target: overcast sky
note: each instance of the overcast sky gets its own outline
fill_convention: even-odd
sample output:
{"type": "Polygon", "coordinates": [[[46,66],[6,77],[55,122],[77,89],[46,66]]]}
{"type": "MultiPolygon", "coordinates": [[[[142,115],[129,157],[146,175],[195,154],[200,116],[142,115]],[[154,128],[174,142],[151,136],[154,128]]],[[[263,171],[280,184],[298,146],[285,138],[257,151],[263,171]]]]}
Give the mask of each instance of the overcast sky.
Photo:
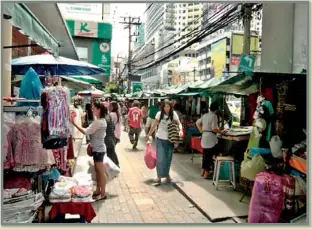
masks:
{"type": "Polygon", "coordinates": [[[118,54],[122,56],[126,56],[128,51],[128,30],[124,30],[124,25],[119,23],[121,21],[120,16],[126,16],[141,17],[141,21],[144,20],[143,16],[146,9],[146,4],[144,3],[129,3],[125,4],[121,3],[119,4],[111,4],[111,11],[113,27],[112,53],[112,57],[117,57],[118,54]]]}

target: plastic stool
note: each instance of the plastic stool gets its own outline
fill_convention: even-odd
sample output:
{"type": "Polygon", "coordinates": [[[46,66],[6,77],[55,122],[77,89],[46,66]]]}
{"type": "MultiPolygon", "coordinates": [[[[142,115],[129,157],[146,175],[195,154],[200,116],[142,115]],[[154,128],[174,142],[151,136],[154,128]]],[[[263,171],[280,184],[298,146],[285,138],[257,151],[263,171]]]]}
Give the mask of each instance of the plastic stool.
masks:
{"type": "Polygon", "coordinates": [[[221,163],[225,162],[229,162],[230,164],[229,172],[230,174],[230,180],[221,180],[224,181],[229,181],[231,186],[235,189],[236,189],[235,169],[235,167],[234,158],[230,156],[217,156],[215,162],[213,180],[213,185],[215,185],[217,190],[219,185],[219,181],[222,181],[220,180],[219,179],[221,163]]]}

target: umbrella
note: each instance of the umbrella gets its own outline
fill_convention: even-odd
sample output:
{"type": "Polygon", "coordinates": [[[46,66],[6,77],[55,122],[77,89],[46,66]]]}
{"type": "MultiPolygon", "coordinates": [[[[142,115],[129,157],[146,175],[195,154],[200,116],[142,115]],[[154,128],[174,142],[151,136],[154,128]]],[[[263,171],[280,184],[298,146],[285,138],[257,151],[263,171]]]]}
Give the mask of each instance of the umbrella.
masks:
{"type": "Polygon", "coordinates": [[[24,75],[28,70],[31,66],[35,70],[38,75],[45,75],[45,73],[48,69],[53,75],[63,75],[68,76],[73,75],[77,76],[78,75],[92,75],[101,74],[105,73],[104,69],[98,67],[94,65],[88,63],[67,58],[63,57],[55,57],[49,54],[45,54],[43,55],[35,55],[29,56],[13,59],[11,63],[12,65],[12,71],[13,75],[24,75]]]}
{"type": "Polygon", "coordinates": [[[104,92],[93,87],[91,89],[78,92],[78,95],[81,96],[94,96],[98,97],[99,96],[103,96],[104,94],[104,92]]]}

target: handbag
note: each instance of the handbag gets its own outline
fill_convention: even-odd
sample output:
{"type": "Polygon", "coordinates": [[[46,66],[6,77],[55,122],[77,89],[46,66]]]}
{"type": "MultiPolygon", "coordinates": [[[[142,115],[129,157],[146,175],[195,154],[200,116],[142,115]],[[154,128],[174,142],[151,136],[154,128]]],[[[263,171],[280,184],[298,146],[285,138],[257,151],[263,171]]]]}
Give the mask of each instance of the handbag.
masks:
{"type": "Polygon", "coordinates": [[[93,155],[92,148],[91,144],[88,144],[87,151],[88,156],[92,157],[93,155]]]}
{"type": "Polygon", "coordinates": [[[177,122],[176,121],[172,121],[172,122],[168,124],[168,136],[169,142],[173,143],[174,144],[178,144],[182,142],[182,141],[179,134],[179,126],[177,122]]]}

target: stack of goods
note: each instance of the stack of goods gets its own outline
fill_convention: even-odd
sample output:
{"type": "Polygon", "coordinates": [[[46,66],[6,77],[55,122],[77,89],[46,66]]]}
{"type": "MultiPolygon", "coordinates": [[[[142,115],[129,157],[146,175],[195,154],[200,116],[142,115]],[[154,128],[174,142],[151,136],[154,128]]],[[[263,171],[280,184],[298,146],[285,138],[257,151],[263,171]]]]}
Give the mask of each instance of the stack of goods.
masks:
{"type": "Polygon", "coordinates": [[[86,186],[78,185],[72,188],[72,202],[91,202],[93,201],[92,196],[92,188],[90,186],[86,186]]]}
{"type": "Polygon", "coordinates": [[[92,196],[92,189],[93,183],[90,174],[79,173],[72,177],[68,177],[60,176],[58,180],[55,184],[49,196],[49,199],[51,203],[55,203],[78,202],[91,202],[93,201],[92,196]]]}
{"type": "MultiPolygon", "coordinates": [[[[35,172],[49,168],[52,165],[56,163],[53,156],[52,151],[44,149],[41,144],[40,125],[40,116],[31,117],[25,116],[19,116],[15,118],[13,125],[13,118],[11,122],[5,122],[6,138],[4,149],[5,149],[4,153],[6,156],[4,163],[4,169],[12,169],[15,171],[31,172],[35,172]]],[[[8,113],[4,116],[8,118],[8,113]]]]}
{"type": "Polygon", "coordinates": [[[75,180],[69,177],[65,177],[61,176],[58,182],[56,182],[49,196],[49,199],[51,203],[58,203],[71,202],[72,192],[71,194],[71,189],[77,184],[75,180]]]}
{"type": "Polygon", "coordinates": [[[35,194],[31,191],[21,188],[23,189],[7,189],[3,191],[3,205],[2,209],[3,213],[3,223],[32,223],[36,215],[38,208],[43,204],[44,198],[41,193],[35,194]]]}

